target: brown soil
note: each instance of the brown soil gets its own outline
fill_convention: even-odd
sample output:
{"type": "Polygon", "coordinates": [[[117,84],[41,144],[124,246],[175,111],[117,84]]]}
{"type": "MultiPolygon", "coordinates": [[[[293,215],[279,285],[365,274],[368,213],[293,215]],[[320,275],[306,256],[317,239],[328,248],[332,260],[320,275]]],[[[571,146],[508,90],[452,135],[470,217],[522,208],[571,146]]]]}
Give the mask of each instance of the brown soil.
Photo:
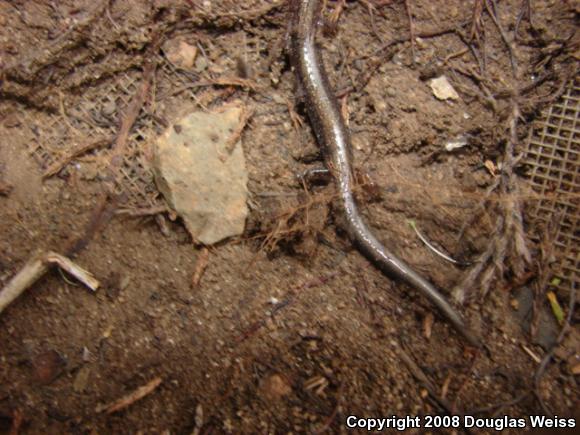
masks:
{"type": "MultiPolygon", "coordinates": [[[[530,240],[541,230],[523,218],[533,261],[517,271],[517,250],[508,243],[504,273],[495,273],[485,298],[475,285],[461,311],[485,342],[485,350],[468,349],[457,333],[436,314],[428,303],[413,290],[384,276],[355,250],[338,230],[341,218],[332,212],[333,185],[304,191],[295,176],[316,165],[318,149],[295,90],[295,80],[286,55],[288,5],[281,1],[86,2],[0,2],[0,288],[40,249],[65,253],[76,240],[87,242],[73,259],[104,283],[95,294],[53,270],[0,314],[0,432],[45,433],[259,433],[345,432],[347,415],[379,417],[460,412],[479,416],[553,414],[570,417],[578,407],[578,380],[570,372],[569,355],[577,350],[578,328],[559,345],[538,386],[533,382],[540,360],[551,348],[529,334],[530,307],[520,286],[534,287],[540,248],[530,240]],[[146,210],[164,205],[150,176],[150,149],[156,135],[187,109],[216,108],[236,98],[256,109],[242,136],[250,176],[251,212],[245,235],[210,248],[208,265],[197,287],[190,284],[203,249],[195,246],[180,221],[166,214],[136,217],[113,213],[88,237],[86,232],[115,176],[116,199],[107,199],[105,210],[146,210]],[[118,168],[110,163],[116,151],[111,146],[150,61],[158,65],[118,168]],[[165,43],[178,37],[199,48],[195,67],[181,71],[167,60],[165,43]],[[163,381],[150,395],[111,415],[97,411],[158,377],[163,381]],[[104,138],[107,144],[78,156],[55,175],[43,179],[43,172],[76,148],[104,138]],[[192,87],[188,84],[220,79],[233,84],[192,87]],[[435,387],[430,393],[419,372],[435,387]]],[[[532,1],[532,26],[525,15],[517,28],[515,24],[527,1],[497,1],[497,16],[517,56],[517,80],[512,77],[509,52],[486,8],[477,13],[479,2],[408,0],[416,39],[411,47],[405,1],[328,2],[320,41],[332,85],[345,98],[357,169],[374,181],[373,193],[360,195],[364,214],[379,238],[447,293],[466,275],[469,266],[456,266],[435,255],[417,237],[408,221],[413,219],[421,233],[460,261],[474,261],[495,236],[497,213],[501,213],[502,189],[486,193],[500,178],[484,162],[504,163],[512,99],[507,89],[530,87],[520,101],[519,139],[526,137],[526,123],[556,96],[570,75],[579,12],[570,2],[532,1]],[[438,101],[429,87],[429,79],[445,73],[460,95],[457,101],[438,101]],[[447,153],[443,146],[461,136],[469,145],[447,153]],[[335,27],[330,14],[344,6],[335,27]],[[483,211],[479,206],[485,198],[492,199],[483,211]]],[[[559,330],[543,298],[536,309],[546,313],[539,335],[559,330]]],[[[516,180],[522,192],[527,190],[516,174],[503,174],[516,180]]]]}

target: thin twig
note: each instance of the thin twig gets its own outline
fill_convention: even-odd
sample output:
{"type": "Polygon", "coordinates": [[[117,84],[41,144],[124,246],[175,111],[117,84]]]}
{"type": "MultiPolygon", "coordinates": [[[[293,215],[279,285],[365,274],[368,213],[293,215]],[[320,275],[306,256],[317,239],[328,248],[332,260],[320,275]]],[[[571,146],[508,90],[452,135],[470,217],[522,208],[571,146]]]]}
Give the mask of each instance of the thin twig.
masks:
{"type": "Polygon", "coordinates": [[[463,265],[469,265],[472,263],[466,263],[458,261],[454,259],[442,251],[438,249],[429,242],[419,231],[416,224],[413,220],[409,220],[408,222],[410,226],[411,226],[415,233],[424,244],[433,252],[442,258],[454,264],[463,265]]]}
{"type": "Polygon", "coordinates": [[[484,414],[489,412],[494,411],[518,404],[527,397],[529,396],[530,392],[526,392],[513,399],[503,402],[472,410],[468,411],[466,415],[471,415],[484,414]]]}
{"type": "Polygon", "coordinates": [[[208,248],[204,246],[201,249],[197,258],[193,274],[192,275],[191,286],[193,289],[197,288],[206,269],[209,262],[209,254],[210,252],[208,248]]]}
{"type": "Polygon", "coordinates": [[[91,290],[96,291],[100,285],[98,281],[87,271],[77,265],[67,258],[59,254],[52,252],[41,252],[33,256],[22,268],[0,291],[0,313],[2,313],[10,304],[48,272],[53,265],[55,265],[66,271],[73,276],[91,290]]]}
{"type": "Polygon", "coordinates": [[[119,200],[119,196],[111,196],[106,193],[102,193],[100,197],[98,198],[97,203],[90,216],[90,219],[81,236],[71,242],[70,246],[65,250],[65,254],[70,257],[73,257],[83,250],[99,231],[110,221],[114,214],[114,211],[118,204],[119,200]]]}
{"type": "Polygon", "coordinates": [[[516,41],[518,38],[519,28],[521,23],[524,18],[527,18],[530,25],[533,29],[533,25],[531,15],[531,7],[530,0],[522,0],[522,4],[516,22],[514,30],[514,34],[516,41]]]}
{"type": "MultiPolygon", "coordinates": [[[[300,286],[289,291],[286,296],[285,299],[275,305],[270,311],[270,315],[273,316],[280,311],[290,305],[295,301],[295,298],[298,293],[307,289],[317,287],[325,284],[338,275],[338,272],[334,272],[328,275],[320,277],[305,283],[300,286]]],[[[239,343],[245,340],[254,334],[266,325],[267,319],[262,319],[253,323],[240,334],[236,337],[235,341],[239,343]]]]}
{"type": "Polygon", "coordinates": [[[377,30],[374,15],[374,11],[376,10],[375,6],[367,0],[361,0],[361,2],[365,5],[366,5],[369,15],[370,19],[371,27],[373,34],[377,39],[380,43],[381,43],[385,42],[377,30]]]}
{"type": "MultiPolygon", "coordinates": [[[[121,120],[119,131],[112,147],[112,154],[109,167],[110,174],[114,180],[117,172],[123,161],[123,157],[126,149],[130,132],[142,108],[151,86],[156,67],[156,62],[151,59],[156,58],[152,55],[144,67],[143,78],[140,86],[130,102],[128,106],[125,114],[121,120]]],[[[160,39],[158,36],[152,44],[152,48],[148,51],[154,55],[160,44],[160,39]]]]}
{"type": "Polygon", "coordinates": [[[19,409],[17,409],[13,411],[12,416],[12,422],[10,430],[9,435],[18,435],[20,432],[20,430],[24,421],[24,416],[23,412],[19,409]]]}
{"type": "Polygon", "coordinates": [[[517,70],[517,62],[514,50],[496,14],[497,4],[495,0],[485,0],[485,6],[492,20],[498,29],[500,33],[501,37],[505,44],[507,48],[509,53],[512,70],[513,77],[516,78],[518,77],[517,70]]]}
{"type": "Polygon", "coordinates": [[[408,19],[409,25],[409,37],[411,45],[412,63],[415,64],[416,62],[415,38],[414,22],[413,19],[410,5],[409,0],[404,0],[405,7],[408,19]]]}
{"type": "Polygon", "coordinates": [[[435,386],[420,367],[406,351],[401,344],[396,342],[396,345],[393,345],[397,354],[403,361],[415,379],[421,383],[435,402],[440,405],[440,407],[450,415],[456,414],[458,412],[454,411],[452,403],[439,395],[435,386]]]}
{"type": "Polygon", "coordinates": [[[234,130],[225,142],[224,147],[226,154],[224,155],[220,155],[220,160],[224,160],[228,158],[232,153],[237,143],[241,136],[243,131],[247,124],[249,120],[253,115],[256,110],[252,107],[244,107],[240,115],[239,119],[238,124],[234,130]]]}
{"type": "MultiPolygon", "coordinates": [[[[455,26],[446,28],[439,29],[429,30],[417,33],[414,36],[422,39],[426,39],[438,37],[449,34],[458,34],[458,27],[455,26]]],[[[382,45],[369,55],[362,56],[360,59],[366,59],[370,57],[379,55],[387,50],[392,47],[409,41],[411,36],[409,35],[396,38],[382,45]]],[[[458,26],[462,27],[465,23],[458,26]]]]}
{"type": "Polygon", "coordinates": [[[65,156],[58,161],[54,163],[47,168],[42,176],[44,178],[48,178],[58,173],[59,172],[74,159],[90,151],[104,147],[111,143],[111,139],[101,139],[84,144],[78,146],[67,152],[65,156]]]}
{"type": "Polygon", "coordinates": [[[145,397],[155,390],[162,382],[162,377],[156,377],[145,385],[138,388],[134,391],[120,399],[106,405],[97,406],[96,411],[98,413],[105,412],[109,414],[122,410],[145,397]]]}
{"type": "Polygon", "coordinates": [[[115,215],[118,215],[134,217],[141,217],[152,216],[160,214],[169,212],[171,210],[165,206],[158,206],[156,207],[145,208],[131,209],[125,208],[119,209],[115,211],[115,215]]]}
{"type": "Polygon", "coordinates": [[[185,85],[172,90],[167,93],[160,96],[156,99],[162,100],[170,96],[175,96],[186,90],[194,89],[199,87],[222,86],[235,86],[245,88],[252,90],[257,90],[258,86],[254,80],[235,77],[222,77],[211,80],[203,80],[185,85]]]}

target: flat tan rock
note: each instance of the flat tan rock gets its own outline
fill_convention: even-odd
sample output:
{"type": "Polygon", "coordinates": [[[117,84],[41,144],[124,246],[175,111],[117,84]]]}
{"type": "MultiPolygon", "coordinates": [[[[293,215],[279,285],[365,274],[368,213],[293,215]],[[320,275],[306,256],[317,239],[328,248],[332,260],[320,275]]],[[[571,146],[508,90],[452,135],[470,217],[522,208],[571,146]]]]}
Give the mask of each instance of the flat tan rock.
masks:
{"type": "Polygon", "coordinates": [[[192,112],[171,125],[157,140],[154,151],[154,170],[158,187],[174,210],[182,219],[195,241],[209,245],[243,233],[248,210],[247,205],[247,171],[239,134],[243,108],[237,105],[229,105],[216,112],[192,112]]]}
{"type": "Polygon", "coordinates": [[[176,38],[166,42],[163,46],[163,51],[168,60],[176,67],[187,70],[191,70],[195,64],[195,62],[197,55],[197,47],[180,38],[176,38]]]}

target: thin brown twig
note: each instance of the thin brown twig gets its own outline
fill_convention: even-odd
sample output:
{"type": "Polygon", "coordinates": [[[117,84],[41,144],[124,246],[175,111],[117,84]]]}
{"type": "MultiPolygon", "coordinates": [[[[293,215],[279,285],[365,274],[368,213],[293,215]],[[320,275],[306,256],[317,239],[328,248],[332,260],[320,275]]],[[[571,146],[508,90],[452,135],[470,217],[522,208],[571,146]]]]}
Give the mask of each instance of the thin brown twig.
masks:
{"type": "Polygon", "coordinates": [[[367,8],[370,20],[372,33],[377,39],[380,43],[384,43],[384,40],[379,33],[376,27],[374,13],[376,9],[374,5],[367,0],[361,0],[361,1],[367,8]]]}
{"type": "Polygon", "coordinates": [[[116,210],[114,215],[118,215],[134,217],[141,217],[152,216],[164,213],[170,212],[170,209],[166,206],[158,206],[156,207],[143,208],[133,209],[129,209],[125,208],[116,210]]]}
{"type": "Polygon", "coordinates": [[[413,65],[416,63],[415,34],[415,29],[409,0],[404,0],[405,7],[408,19],[409,25],[409,37],[411,45],[412,61],[413,65]]]}
{"type": "Polygon", "coordinates": [[[235,148],[236,144],[240,138],[244,129],[255,112],[255,109],[252,107],[244,107],[240,115],[238,123],[234,130],[225,142],[224,148],[226,153],[225,155],[220,155],[220,160],[224,161],[230,156],[235,148]]]}
{"type": "Polygon", "coordinates": [[[118,204],[119,200],[118,196],[110,196],[106,193],[102,193],[98,200],[96,205],[91,214],[87,225],[81,236],[71,242],[68,248],[65,249],[65,256],[73,257],[83,250],[99,231],[110,221],[114,214],[114,211],[118,204]]]}
{"type": "Polygon", "coordinates": [[[10,430],[9,435],[18,435],[20,432],[20,430],[24,421],[24,416],[23,412],[19,409],[15,409],[12,414],[12,422],[10,430]]]}
{"type": "Polygon", "coordinates": [[[461,34],[459,35],[462,40],[468,47],[478,63],[480,71],[483,75],[486,69],[486,44],[485,31],[482,20],[483,8],[485,0],[476,0],[474,4],[469,37],[465,37],[461,34]],[[480,48],[481,48],[482,54],[480,57],[474,43],[475,41],[480,48]]]}
{"type": "Polygon", "coordinates": [[[487,84],[488,80],[481,75],[477,73],[470,68],[463,68],[458,66],[454,66],[451,70],[458,73],[474,82],[474,83],[480,90],[475,91],[476,96],[482,100],[483,102],[488,104],[495,114],[498,112],[498,104],[493,94],[489,89],[487,84]]]}
{"type": "MultiPolygon", "coordinates": [[[[112,147],[112,154],[109,167],[110,174],[115,180],[116,174],[123,161],[123,158],[127,145],[130,132],[144,104],[150,89],[155,71],[157,66],[153,56],[148,56],[149,59],[144,68],[142,83],[133,97],[124,115],[121,120],[119,131],[112,147]]],[[[156,37],[150,49],[150,53],[155,53],[160,45],[160,38],[156,37]]]]}
{"type": "Polygon", "coordinates": [[[313,434],[317,435],[325,432],[329,429],[336,417],[339,411],[340,405],[340,396],[331,414],[326,418],[324,423],[323,424],[320,428],[313,431],[313,434]]]}
{"type": "Polygon", "coordinates": [[[464,48],[456,52],[450,54],[445,57],[443,61],[443,65],[444,65],[448,64],[450,60],[460,57],[461,57],[470,51],[469,48],[464,48]]]}
{"type": "Polygon", "coordinates": [[[28,289],[47,273],[52,267],[57,266],[65,270],[90,289],[95,292],[101,284],[90,273],[74,263],[69,259],[55,252],[38,252],[30,258],[24,266],[20,270],[0,291],[0,314],[13,302],[28,289]]]}
{"type": "Polygon", "coordinates": [[[162,383],[162,377],[156,377],[146,384],[138,388],[129,394],[109,404],[96,407],[96,413],[106,412],[108,414],[114,413],[124,409],[136,402],[142,399],[151,393],[162,383]]]}
{"type": "MultiPolygon", "coordinates": [[[[426,39],[438,37],[449,34],[458,34],[458,27],[454,26],[453,27],[443,28],[423,31],[421,32],[415,33],[415,37],[426,39]]],[[[406,42],[410,40],[410,35],[406,35],[392,40],[382,45],[369,55],[361,56],[359,59],[363,60],[371,57],[379,55],[387,50],[392,47],[406,42]]],[[[461,27],[462,25],[458,26],[461,27]]]]}
{"type": "Polygon", "coordinates": [[[102,138],[95,141],[88,143],[82,144],[74,148],[65,154],[59,161],[55,162],[46,169],[42,176],[44,179],[52,176],[58,173],[74,159],[86,153],[106,146],[111,143],[112,140],[109,138],[102,138]]]}
{"type": "Polygon", "coordinates": [[[235,77],[221,77],[210,80],[202,80],[179,87],[168,92],[158,97],[157,100],[162,100],[170,96],[175,96],[184,91],[201,87],[220,86],[235,86],[245,88],[252,90],[258,90],[258,85],[254,80],[235,77]]]}
{"type": "Polygon", "coordinates": [[[395,350],[397,354],[403,361],[415,379],[421,383],[435,402],[445,411],[449,414],[455,414],[452,403],[438,394],[437,389],[425,373],[407,352],[400,343],[396,343],[395,350]]]}
{"type": "Polygon", "coordinates": [[[108,168],[109,184],[100,196],[83,233],[79,238],[73,240],[65,252],[67,256],[74,256],[86,247],[96,234],[100,230],[110,221],[122,197],[116,193],[114,185],[123,162],[130,131],[133,127],[148,95],[156,68],[155,56],[161,44],[161,35],[157,34],[153,38],[151,45],[148,50],[149,55],[144,70],[142,83],[133,97],[125,113],[120,122],[119,130],[112,147],[112,154],[108,168]]]}
{"type": "Polygon", "coordinates": [[[480,408],[468,411],[466,415],[473,415],[484,414],[488,412],[495,411],[497,414],[497,411],[503,409],[507,407],[516,405],[529,396],[530,392],[525,392],[513,399],[503,402],[490,405],[480,408]]]}
{"type": "Polygon", "coordinates": [[[197,288],[206,269],[209,262],[209,254],[210,252],[208,248],[204,246],[201,249],[198,255],[195,266],[194,271],[192,275],[191,284],[192,289],[197,288]]]}
{"type": "MultiPolygon", "coordinates": [[[[295,302],[296,295],[301,292],[308,289],[324,285],[338,275],[338,271],[336,271],[325,276],[319,277],[313,280],[307,282],[289,291],[284,299],[275,305],[270,311],[270,316],[273,316],[280,311],[295,302]]],[[[256,333],[266,325],[267,319],[262,319],[252,323],[249,327],[245,328],[234,340],[239,343],[244,341],[256,333]]]]}
{"type": "Polygon", "coordinates": [[[523,19],[527,18],[531,28],[533,28],[531,13],[531,7],[530,0],[522,0],[522,4],[516,22],[514,30],[514,36],[516,40],[518,40],[519,28],[523,19]]]}
{"type": "Polygon", "coordinates": [[[485,0],[476,0],[474,3],[472,15],[471,26],[469,36],[469,40],[475,40],[479,41],[480,36],[483,30],[482,20],[483,8],[483,4],[485,0]]]}
{"type": "Polygon", "coordinates": [[[509,53],[512,70],[513,77],[516,78],[518,77],[518,71],[517,62],[514,49],[508,38],[506,33],[503,28],[497,16],[497,4],[495,0],[484,0],[486,9],[492,20],[498,29],[500,33],[501,37],[505,44],[507,48],[509,53]]]}

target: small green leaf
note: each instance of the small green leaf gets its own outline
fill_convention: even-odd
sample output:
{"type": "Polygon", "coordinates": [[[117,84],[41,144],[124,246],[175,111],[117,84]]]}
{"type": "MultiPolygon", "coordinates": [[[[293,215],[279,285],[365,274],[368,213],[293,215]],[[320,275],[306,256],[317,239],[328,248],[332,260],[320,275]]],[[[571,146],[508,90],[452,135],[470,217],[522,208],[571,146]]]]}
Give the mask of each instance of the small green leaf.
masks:
{"type": "Polygon", "coordinates": [[[552,310],[559,324],[562,324],[564,320],[564,313],[556,297],[555,293],[550,291],[547,294],[548,299],[550,303],[552,310]]]}

